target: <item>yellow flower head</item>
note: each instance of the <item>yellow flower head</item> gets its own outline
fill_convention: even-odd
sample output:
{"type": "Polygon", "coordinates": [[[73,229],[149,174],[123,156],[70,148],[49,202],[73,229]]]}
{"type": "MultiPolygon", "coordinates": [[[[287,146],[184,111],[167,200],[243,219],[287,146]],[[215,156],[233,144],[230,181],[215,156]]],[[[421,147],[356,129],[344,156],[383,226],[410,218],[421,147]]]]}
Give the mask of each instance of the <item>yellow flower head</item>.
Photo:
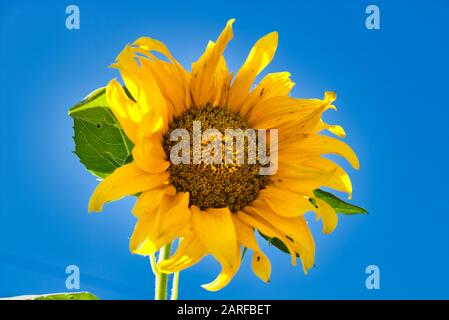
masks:
{"type": "MultiPolygon", "coordinates": [[[[256,230],[269,237],[280,239],[290,253],[293,266],[299,256],[305,273],[314,265],[315,244],[304,216],[305,212],[314,211],[322,220],[324,233],[331,233],[337,225],[337,213],[326,202],[313,198],[313,190],[324,186],[352,194],[352,187],[348,175],[341,167],[321,155],[326,154],[337,154],[346,158],[355,169],[359,166],[357,156],[347,145],[335,138],[318,134],[325,129],[340,137],[346,135],[341,127],[324,123],[321,118],[324,111],[335,106],[331,104],[336,99],[334,92],[326,92],[323,99],[299,99],[288,96],[294,85],[288,72],[269,73],[253,88],[254,80],[272,60],[278,44],[278,34],[273,31],[256,42],[243,65],[235,76],[229,72],[223,53],[233,36],[232,27],[234,20],[230,20],[216,41],[209,42],[203,55],[193,64],[190,72],[182,67],[162,42],[146,37],[140,38],[121,52],[113,66],[120,71],[126,90],[115,79],[109,83],[106,90],[109,105],[129,139],[134,143],[132,162],[117,169],[98,185],[89,202],[89,211],[101,211],[104,203],[130,195],[139,194],[133,212],[139,219],[130,241],[130,251],[143,255],[153,255],[160,248],[178,238],[182,239],[177,249],[170,258],[159,263],[159,271],[166,273],[178,272],[197,263],[209,253],[223,266],[217,279],[202,287],[214,291],[226,286],[240,267],[242,246],[252,250],[252,268],[256,275],[264,281],[269,282],[271,269],[270,261],[260,248],[255,237],[256,230]],[[170,135],[178,128],[192,135],[194,121],[201,121],[202,130],[216,129],[223,133],[228,129],[278,129],[276,172],[271,175],[260,175],[261,163],[230,164],[198,163],[174,163],[170,155],[176,145],[170,135]]],[[[209,152],[203,140],[198,148],[193,141],[187,154],[190,158],[209,152]]],[[[232,148],[230,157],[237,157],[240,151],[232,148]]],[[[245,140],[244,150],[249,149],[249,140],[245,140]]]]}

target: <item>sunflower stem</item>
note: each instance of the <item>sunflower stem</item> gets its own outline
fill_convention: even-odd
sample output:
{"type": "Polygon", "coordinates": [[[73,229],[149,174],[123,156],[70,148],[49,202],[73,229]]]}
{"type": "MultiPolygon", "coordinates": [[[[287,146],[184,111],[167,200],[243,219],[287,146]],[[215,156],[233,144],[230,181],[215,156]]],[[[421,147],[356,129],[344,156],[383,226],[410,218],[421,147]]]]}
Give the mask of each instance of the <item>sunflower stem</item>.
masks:
{"type": "MultiPolygon", "coordinates": [[[[178,299],[179,285],[179,281],[180,273],[179,271],[174,273],[172,281],[172,287],[170,300],[176,300],[178,299]]],[[[182,240],[179,237],[178,248],[182,240]]]]}
{"type": "Polygon", "coordinates": [[[157,262],[154,254],[153,254],[149,256],[150,260],[151,268],[154,275],[157,276],[159,275],[159,271],[157,266],[157,262]]]}
{"type": "MultiPolygon", "coordinates": [[[[168,275],[158,271],[156,266],[157,273],[155,273],[156,280],[155,287],[155,300],[167,300],[167,293],[168,275]]],[[[159,252],[158,263],[166,259],[170,256],[171,243],[168,243],[168,244],[162,247],[159,252]]]]}
{"type": "Polygon", "coordinates": [[[175,272],[173,278],[172,283],[171,300],[177,300],[178,298],[178,294],[179,280],[180,272],[175,272]]]}

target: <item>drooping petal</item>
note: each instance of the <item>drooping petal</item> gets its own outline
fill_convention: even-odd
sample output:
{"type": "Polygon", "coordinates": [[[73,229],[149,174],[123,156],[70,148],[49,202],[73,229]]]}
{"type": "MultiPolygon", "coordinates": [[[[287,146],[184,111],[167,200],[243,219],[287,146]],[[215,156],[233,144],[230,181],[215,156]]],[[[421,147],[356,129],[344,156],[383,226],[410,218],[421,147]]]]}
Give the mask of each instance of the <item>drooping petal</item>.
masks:
{"type": "Polygon", "coordinates": [[[196,235],[207,249],[222,266],[222,270],[219,276],[212,282],[203,286],[206,290],[215,291],[221,289],[229,282],[240,266],[240,261],[239,250],[235,228],[232,220],[231,213],[228,208],[219,208],[221,209],[210,208],[205,211],[201,211],[197,206],[191,206],[193,229],[196,235]]]}
{"type": "MultiPolygon", "coordinates": [[[[222,265],[222,269],[220,274],[218,275],[216,279],[211,282],[207,284],[203,284],[202,287],[207,290],[210,291],[216,291],[220,290],[226,286],[232,279],[237,272],[240,266],[240,258],[236,263],[233,267],[234,268],[229,268],[228,266],[222,265]]],[[[237,256],[240,254],[240,250],[238,248],[235,252],[237,256]]]]}
{"type": "Polygon", "coordinates": [[[208,253],[207,250],[200,240],[196,237],[194,233],[191,233],[180,241],[180,243],[177,249],[173,255],[169,259],[161,261],[158,265],[159,270],[164,273],[169,273],[178,272],[192,266],[197,263],[208,253]]]}
{"type": "Polygon", "coordinates": [[[292,240],[292,245],[297,253],[299,254],[305,274],[313,266],[315,253],[315,244],[313,238],[305,220],[303,217],[286,218],[278,215],[272,211],[257,207],[249,206],[248,210],[254,209],[251,211],[262,219],[270,223],[286,236],[292,240]]]}
{"type": "Polygon", "coordinates": [[[218,209],[214,208],[210,208],[205,211],[201,211],[197,206],[191,206],[193,229],[197,236],[203,243],[211,254],[222,264],[230,267],[231,269],[236,263],[239,257],[235,255],[237,244],[236,234],[233,222],[232,223],[231,213],[228,208],[222,208],[218,209]]]}
{"type": "Polygon", "coordinates": [[[286,235],[281,232],[275,227],[255,213],[256,210],[253,208],[248,206],[243,209],[246,211],[238,211],[237,215],[240,220],[246,224],[258,230],[263,234],[271,238],[278,238],[285,245],[291,256],[292,265],[296,266],[296,259],[297,255],[292,241],[286,237],[286,235]]]}
{"type": "Polygon", "coordinates": [[[336,227],[338,223],[338,217],[336,211],[326,202],[318,198],[314,200],[316,200],[318,207],[316,211],[317,211],[317,218],[321,217],[323,226],[323,233],[328,234],[332,232],[336,227]]]}
{"type": "Polygon", "coordinates": [[[269,282],[270,282],[271,269],[271,265],[270,261],[266,255],[265,255],[261,252],[253,252],[252,257],[252,269],[255,274],[263,281],[268,283],[269,282]]]}
{"type": "Polygon", "coordinates": [[[227,106],[231,112],[235,112],[239,111],[241,105],[248,95],[252,85],[256,77],[271,61],[274,56],[278,43],[278,32],[272,32],[263,37],[258,40],[251,50],[245,62],[238,72],[234,81],[231,86],[228,99],[227,106]]]}
{"type": "Polygon", "coordinates": [[[191,216],[189,208],[189,194],[181,192],[173,196],[169,195],[164,195],[156,212],[149,212],[140,218],[137,224],[130,242],[130,248],[133,253],[144,255],[154,254],[159,248],[168,243],[191,232],[190,220],[191,216]]]}
{"type": "Polygon", "coordinates": [[[232,215],[237,235],[238,242],[247,248],[251,249],[253,251],[252,260],[252,267],[253,271],[262,281],[266,282],[270,282],[271,266],[270,260],[267,257],[261,250],[257,242],[256,238],[254,234],[254,229],[242,222],[236,215],[232,215]]]}
{"type": "Polygon", "coordinates": [[[146,172],[140,169],[140,167],[133,162],[116,169],[112,174],[102,181],[100,183],[95,190],[90,199],[88,209],[90,211],[101,211],[105,202],[117,200],[128,195],[133,195],[143,191],[149,190],[160,187],[166,183],[169,176],[167,172],[152,174],[146,172]]]}

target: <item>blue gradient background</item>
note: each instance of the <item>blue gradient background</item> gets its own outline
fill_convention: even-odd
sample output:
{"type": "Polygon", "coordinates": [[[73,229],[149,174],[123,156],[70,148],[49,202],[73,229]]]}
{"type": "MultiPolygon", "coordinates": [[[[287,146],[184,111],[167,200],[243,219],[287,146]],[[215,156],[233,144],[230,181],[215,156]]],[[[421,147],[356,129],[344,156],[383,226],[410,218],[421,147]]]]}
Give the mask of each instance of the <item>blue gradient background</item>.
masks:
{"type": "Polygon", "coordinates": [[[368,1],[272,1],[169,1],[75,1],[81,11],[81,31],[68,31],[65,27],[65,7],[70,3],[62,1],[2,1],[0,5],[1,174],[0,271],[0,296],[65,291],[65,267],[72,263],[81,268],[81,289],[91,291],[105,299],[145,299],[153,297],[153,279],[147,259],[129,254],[128,241],[136,219],[129,213],[134,200],[130,198],[106,206],[102,214],[87,215],[87,202],[97,183],[73,155],[72,122],[66,110],[94,89],[104,85],[119,73],[107,67],[126,44],[145,34],[164,41],[176,57],[187,67],[199,57],[208,40],[215,39],[229,18],[236,18],[235,37],[225,54],[233,71],[241,65],[253,43],[267,32],[277,30],[281,36],[276,58],[266,71],[290,71],[296,84],[293,94],[300,97],[321,97],[324,90],[336,90],[339,112],[328,112],[326,119],[344,126],[348,134],[346,141],[355,149],[361,159],[361,171],[353,171],[345,161],[340,161],[354,179],[354,202],[370,209],[367,216],[341,216],[338,228],[332,235],[321,235],[321,223],[311,223],[317,244],[316,267],[305,277],[300,268],[291,267],[289,257],[272,248],[265,247],[273,266],[271,285],[264,284],[252,274],[248,258],[231,284],[216,294],[207,292],[199,286],[213,279],[219,271],[218,264],[209,257],[181,274],[180,298],[189,299],[312,299],[449,298],[449,253],[447,180],[449,159],[448,136],[449,8],[446,1],[374,1],[381,8],[381,31],[369,31],[364,26],[368,1]],[[379,265],[381,272],[381,290],[365,289],[365,267],[371,264],[379,265]]]}

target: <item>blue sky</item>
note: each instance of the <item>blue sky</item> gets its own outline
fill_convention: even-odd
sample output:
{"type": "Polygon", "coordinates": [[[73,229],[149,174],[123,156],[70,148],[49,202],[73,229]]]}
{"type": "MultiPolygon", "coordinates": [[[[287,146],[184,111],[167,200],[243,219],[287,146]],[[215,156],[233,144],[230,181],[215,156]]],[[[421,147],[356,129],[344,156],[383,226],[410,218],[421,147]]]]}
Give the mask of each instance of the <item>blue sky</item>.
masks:
{"type": "Polygon", "coordinates": [[[449,157],[447,120],[449,115],[446,97],[449,91],[448,3],[444,1],[291,1],[137,1],[75,1],[81,12],[81,30],[69,31],[65,27],[67,1],[2,1],[0,5],[1,171],[0,296],[65,291],[65,267],[73,263],[81,269],[81,289],[91,291],[105,299],[145,299],[153,297],[153,279],[147,259],[129,254],[128,241],[136,219],[129,213],[134,201],[130,198],[106,206],[103,214],[87,214],[87,202],[98,181],[83,168],[73,153],[72,122],[66,111],[94,89],[104,85],[119,74],[108,67],[125,44],[145,35],[162,40],[185,67],[198,58],[208,41],[216,38],[228,19],[235,18],[234,37],[225,54],[233,71],[241,65],[254,42],[268,32],[278,30],[280,43],[275,59],[265,72],[290,71],[297,85],[292,93],[298,97],[321,97],[325,90],[336,90],[338,112],[328,112],[326,120],[343,125],[348,133],[346,140],[360,156],[361,169],[357,172],[341,161],[352,177],[355,191],[353,201],[369,210],[366,216],[342,216],[335,233],[322,236],[320,223],[311,223],[317,246],[316,266],[307,276],[290,265],[288,256],[267,247],[273,268],[271,284],[264,284],[253,275],[247,259],[234,281],[218,293],[209,293],[199,286],[214,279],[220,268],[210,257],[181,274],[180,299],[336,299],[449,298],[449,249],[447,186],[449,157]],[[381,13],[381,30],[365,29],[365,7],[370,4],[377,4],[381,13]],[[365,268],[372,264],[380,266],[380,290],[367,290],[365,268]]]}

